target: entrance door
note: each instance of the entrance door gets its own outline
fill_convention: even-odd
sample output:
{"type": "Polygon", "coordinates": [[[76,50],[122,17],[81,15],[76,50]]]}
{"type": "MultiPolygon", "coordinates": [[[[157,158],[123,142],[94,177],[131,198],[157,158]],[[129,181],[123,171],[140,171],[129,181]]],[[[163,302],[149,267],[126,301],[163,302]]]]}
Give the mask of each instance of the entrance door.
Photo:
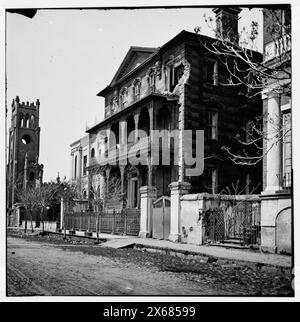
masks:
{"type": "Polygon", "coordinates": [[[129,207],[132,208],[138,208],[139,204],[139,195],[138,178],[136,177],[132,178],[130,178],[129,182],[128,191],[128,195],[129,207]]]}
{"type": "Polygon", "coordinates": [[[170,232],[170,198],[166,196],[162,196],[153,203],[153,238],[160,239],[168,239],[170,232]]]}

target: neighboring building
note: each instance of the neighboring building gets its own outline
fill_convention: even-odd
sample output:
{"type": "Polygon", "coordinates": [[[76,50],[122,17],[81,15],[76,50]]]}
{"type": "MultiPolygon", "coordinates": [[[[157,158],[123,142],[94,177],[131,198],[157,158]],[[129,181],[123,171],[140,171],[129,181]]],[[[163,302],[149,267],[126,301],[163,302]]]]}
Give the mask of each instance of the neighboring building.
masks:
{"type": "MultiPolygon", "coordinates": [[[[216,41],[215,39],[186,31],[182,31],[160,48],[131,47],[110,84],[96,95],[105,97],[105,120],[87,129],[88,137],[75,142],[71,145],[72,165],[72,179],[88,180],[88,174],[95,173],[100,155],[105,156],[107,161],[116,154],[117,158],[116,165],[102,166],[94,181],[86,184],[82,191],[88,189],[87,197],[92,186],[96,184],[93,188],[101,190],[103,183],[113,177],[120,178],[122,194],[125,200],[119,202],[119,208],[125,204],[127,208],[140,208],[140,190],[142,186],[154,187],[156,197],[170,195],[170,182],[185,182],[190,184],[191,192],[209,192],[217,195],[226,187],[239,181],[240,187],[254,188],[261,180],[262,174],[260,165],[249,167],[234,164],[228,157],[222,146],[233,146],[233,139],[237,133],[248,121],[261,114],[262,105],[259,97],[249,101],[234,87],[225,87],[218,84],[227,81],[227,69],[218,61],[218,57],[206,50],[201,44],[198,37],[204,42],[216,41]],[[153,165],[151,157],[148,153],[154,144],[151,130],[179,130],[178,150],[179,165],[153,165]],[[204,130],[204,173],[195,177],[186,175],[184,130],[204,130]],[[126,141],[128,134],[133,131],[136,133],[132,139],[135,142],[139,141],[141,152],[147,152],[147,165],[134,165],[123,164],[119,146],[126,141]],[[148,136],[140,140],[137,136],[138,129],[144,130],[148,136]],[[115,132],[116,140],[110,139],[108,130],[115,132]]],[[[218,22],[227,21],[224,17],[228,16],[233,30],[237,30],[238,16],[239,10],[228,10],[224,8],[215,13],[223,17],[218,22]]],[[[192,145],[195,153],[195,138],[192,145]]],[[[113,207],[117,207],[114,201],[113,207]]]]}
{"type": "Polygon", "coordinates": [[[290,6],[288,5],[284,8],[276,10],[264,9],[264,63],[267,68],[277,68],[279,72],[276,77],[283,79],[279,81],[271,79],[262,94],[264,112],[266,116],[265,128],[268,138],[264,143],[264,150],[265,154],[263,165],[263,190],[261,198],[261,248],[268,251],[286,252],[291,253],[292,249],[292,139],[291,104],[291,78],[289,74],[291,70],[291,15],[290,6]]]}
{"type": "Polygon", "coordinates": [[[12,209],[18,200],[16,193],[17,189],[25,188],[29,185],[34,185],[37,183],[41,183],[43,178],[43,165],[39,163],[39,144],[40,140],[39,111],[40,103],[37,99],[36,104],[27,102],[21,104],[18,96],[12,101],[11,126],[9,132],[9,146],[7,172],[7,205],[8,209],[12,209]]]}

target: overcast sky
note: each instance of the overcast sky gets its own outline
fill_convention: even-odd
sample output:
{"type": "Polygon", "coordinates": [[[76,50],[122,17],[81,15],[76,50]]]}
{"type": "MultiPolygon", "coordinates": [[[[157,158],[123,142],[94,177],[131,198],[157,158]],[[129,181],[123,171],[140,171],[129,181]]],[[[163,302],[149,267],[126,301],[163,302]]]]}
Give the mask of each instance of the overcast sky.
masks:
{"type": "MultiPolygon", "coordinates": [[[[21,101],[35,102],[38,97],[41,103],[40,110],[40,163],[44,163],[44,182],[56,178],[58,171],[61,177],[70,175],[70,144],[74,141],[85,135],[85,124],[91,125],[103,119],[104,99],[96,96],[98,92],[109,84],[130,46],[138,46],[157,47],[162,45],[184,29],[188,31],[193,31],[194,27],[199,25],[203,34],[212,36],[212,32],[205,24],[203,14],[213,15],[209,9],[180,9],[92,10],[38,10],[33,20],[17,14],[7,13],[7,22],[6,26],[7,38],[7,100],[9,110],[13,98],[18,95],[21,101]]],[[[262,13],[255,9],[250,12],[246,9],[241,13],[240,28],[244,26],[249,28],[252,19],[262,25],[262,13]]],[[[261,32],[257,48],[261,49],[261,32]]]]}

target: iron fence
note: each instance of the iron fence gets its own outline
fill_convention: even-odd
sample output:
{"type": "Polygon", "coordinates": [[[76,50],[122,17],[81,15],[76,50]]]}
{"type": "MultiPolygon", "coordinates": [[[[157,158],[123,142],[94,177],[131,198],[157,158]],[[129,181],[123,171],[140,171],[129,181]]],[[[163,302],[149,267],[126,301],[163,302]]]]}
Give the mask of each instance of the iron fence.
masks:
{"type": "Polygon", "coordinates": [[[66,229],[71,230],[76,230],[93,232],[97,232],[97,224],[100,233],[116,234],[121,235],[129,235],[136,236],[139,234],[140,226],[140,209],[123,209],[121,210],[106,210],[99,213],[93,212],[80,212],[64,213],[64,224],[66,229]]]}
{"type": "Polygon", "coordinates": [[[279,186],[283,188],[283,189],[287,189],[291,188],[292,184],[292,174],[290,171],[289,173],[277,174],[277,177],[279,182],[279,186]]]}

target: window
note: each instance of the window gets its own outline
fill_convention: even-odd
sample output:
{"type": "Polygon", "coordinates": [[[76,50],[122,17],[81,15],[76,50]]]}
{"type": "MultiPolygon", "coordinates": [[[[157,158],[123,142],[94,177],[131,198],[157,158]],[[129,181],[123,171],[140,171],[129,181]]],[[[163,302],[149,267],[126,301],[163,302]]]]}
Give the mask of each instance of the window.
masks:
{"type": "Polygon", "coordinates": [[[95,156],[95,150],[93,147],[91,150],[91,158],[94,158],[95,156]]]}
{"type": "Polygon", "coordinates": [[[19,119],[19,125],[20,127],[24,127],[24,117],[23,113],[21,113],[19,119]]]}
{"type": "Polygon", "coordinates": [[[135,98],[139,98],[140,96],[141,83],[138,79],[137,81],[135,81],[133,88],[133,94],[135,98]]]}
{"type": "Polygon", "coordinates": [[[243,141],[247,143],[251,142],[250,141],[251,135],[251,126],[252,122],[247,120],[245,120],[244,123],[242,130],[241,136],[242,140],[243,141]]]}
{"type": "Polygon", "coordinates": [[[77,177],[77,156],[75,156],[74,165],[74,179],[78,178],[77,177]]]}
{"type": "Polygon", "coordinates": [[[120,98],[120,103],[121,107],[125,107],[124,106],[126,103],[127,95],[127,91],[128,90],[124,89],[121,91],[120,98]]]}
{"type": "Polygon", "coordinates": [[[26,114],[25,121],[25,127],[28,128],[29,128],[29,116],[30,115],[26,114]]]}
{"type": "Polygon", "coordinates": [[[35,116],[33,115],[31,115],[30,120],[30,128],[34,128],[35,124],[35,116]]]}
{"type": "Polygon", "coordinates": [[[86,154],[83,158],[83,175],[86,175],[87,173],[86,169],[87,165],[87,156],[86,154]]]}
{"type": "Polygon", "coordinates": [[[172,92],[178,83],[184,72],[184,68],[183,64],[177,65],[179,66],[174,67],[174,65],[169,66],[168,73],[168,77],[169,83],[168,87],[170,92],[172,92]]]}
{"type": "Polygon", "coordinates": [[[148,83],[149,83],[150,91],[154,91],[155,89],[155,77],[156,79],[155,71],[151,71],[149,74],[148,83]]]}
{"type": "Polygon", "coordinates": [[[250,193],[251,177],[249,173],[246,174],[245,185],[245,194],[250,194],[250,193]]]}
{"type": "Polygon", "coordinates": [[[208,115],[208,138],[210,139],[217,140],[218,138],[218,112],[214,111],[215,112],[211,111],[208,115]]]}
{"type": "Polygon", "coordinates": [[[130,207],[133,208],[137,208],[138,206],[138,198],[139,194],[138,187],[138,178],[134,177],[136,178],[131,178],[129,182],[129,195],[130,207]]]}
{"type": "Polygon", "coordinates": [[[26,145],[30,143],[31,141],[31,137],[28,135],[24,135],[21,140],[24,145],[26,145]]]}
{"type": "Polygon", "coordinates": [[[35,177],[33,172],[30,172],[29,179],[30,181],[34,181],[35,177]]]}
{"type": "Polygon", "coordinates": [[[214,85],[218,85],[218,65],[217,61],[209,60],[208,59],[207,66],[207,82],[214,85]]]}

